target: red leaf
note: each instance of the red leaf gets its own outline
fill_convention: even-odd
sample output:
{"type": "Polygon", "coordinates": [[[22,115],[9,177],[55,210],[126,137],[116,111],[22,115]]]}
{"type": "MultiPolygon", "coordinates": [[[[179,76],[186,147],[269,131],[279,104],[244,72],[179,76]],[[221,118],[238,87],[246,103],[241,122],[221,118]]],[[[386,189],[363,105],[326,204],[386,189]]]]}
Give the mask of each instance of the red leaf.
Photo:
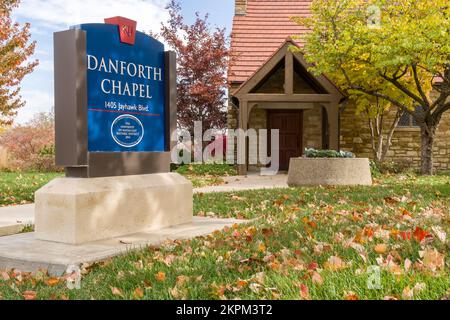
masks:
{"type": "Polygon", "coordinates": [[[301,298],[305,300],[309,300],[310,298],[309,294],[309,290],[307,286],[303,284],[301,284],[300,287],[300,292],[301,298]]]}
{"type": "Polygon", "coordinates": [[[429,236],[429,233],[428,233],[419,227],[417,227],[414,232],[413,235],[415,239],[419,242],[422,242],[425,238],[429,236]]]}
{"type": "Polygon", "coordinates": [[[411,232],[399,232],[400,237],[404,240],[411,240],[412,236],[411,232]]]}
{"type": "Polygon", "coordinates": [[[314,271],[318,269],[318,264],[315,262],[313,262],[308,265],[308,269],[314,271]]]}

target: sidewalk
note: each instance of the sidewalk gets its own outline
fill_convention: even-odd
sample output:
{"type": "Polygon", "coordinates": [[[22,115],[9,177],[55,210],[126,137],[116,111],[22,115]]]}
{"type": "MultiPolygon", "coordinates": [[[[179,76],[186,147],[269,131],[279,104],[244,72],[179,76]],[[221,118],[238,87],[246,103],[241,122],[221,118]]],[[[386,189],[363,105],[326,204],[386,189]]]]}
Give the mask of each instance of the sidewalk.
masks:
{"type": "Polygon", "coordinates": [[[288,188],[287,181],[287,174],[279,174],[272,176],[263,176],[256,174],[250,174],[247,176],[238,176],[226,177],[222,179],[225,180],[225,184],[217,186],[211,186],[200,188],[195,189],[193,193],[204,193],[227,192],[231,192],[251,190],[267,189],[282,188],[288,188]]]}
{"type": "MultiPolygon", "coordinates": [[[[225,183],[226,184],[218,186],[212,186],[194,189],[194,193],[204,193],[231,192],[264,189],[283,188],[287,188],[287,174],[280,174],[273,176],[262,176],[255,174],[251,174],[247,176],[242,176],[224,177],[225,183]]],[[[0,207],[0,237],[19,233],[28,225],[34,225],[34,204],[22,205],[16,206],[0,207]]]]}
{"type": "Polygon", "coordinates": [[[12,206],[4,207],[0,207],[0,236],[5,236],[19,233],[28,225],[34,224],[34,205],[29,205],[12,206]]]}

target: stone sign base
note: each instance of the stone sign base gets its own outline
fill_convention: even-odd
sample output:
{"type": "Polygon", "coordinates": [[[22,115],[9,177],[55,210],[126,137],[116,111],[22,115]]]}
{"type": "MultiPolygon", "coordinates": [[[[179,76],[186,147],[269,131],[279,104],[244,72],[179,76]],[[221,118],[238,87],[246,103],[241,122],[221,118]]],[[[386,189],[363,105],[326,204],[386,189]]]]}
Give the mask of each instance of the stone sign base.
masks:
{"type": "Polygon", "coordinates": [[[184,224],[192,223],[193,215],[193,190],[191,182],[180,175],[175,173],[85,179],[81,178],[60,178],[54,180],[35,193],[35,239],[75,245],[124,236],[141,232],[161,229],[184,224]]]}

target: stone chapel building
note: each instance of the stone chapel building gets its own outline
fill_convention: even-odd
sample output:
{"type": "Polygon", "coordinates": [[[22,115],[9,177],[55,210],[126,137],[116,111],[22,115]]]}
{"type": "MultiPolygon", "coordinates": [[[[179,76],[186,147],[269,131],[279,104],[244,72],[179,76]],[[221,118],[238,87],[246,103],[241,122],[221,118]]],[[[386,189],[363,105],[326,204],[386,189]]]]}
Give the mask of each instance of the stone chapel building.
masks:
{"type": "MultiPolygon", "coordinates": [[[[355,106],[348,102],[344,93],[325,75],[317,77],[307,71],[308,65],[301,54],[293,54],[289,49],[290,45],[302,46],[301,38],[298,42],[291,39],[291,35],[303,35],[307,30],[289,20],[293,16],[305,16],[309,14],[312,0],[235,0],[235,14],[232,33],[231,51],[233,60],[229,72],[229,100],[228,125],[230,129],[280,129],[280,170],[287,170],[290,158],[302,156],[304,148],[329,149],[351,151],[359,157],[373,158],[369,127],[366,118],[355,115],[355,106]]],[[[387,160],[399,163],[416,169],[420,168],[420,128],[416,126],[410,115],[404,114],[394,135],[387,160]]],[[[436,135],[434,159],[436,169],[441,171],[450,170],[450,112],[446,112],[442,119],[436,135]]],[[[239,173],[243,174],[255,168],[249,165],[239,165],[239,173]]],[[[254,156],[250,154],[247,148],[247,158],[254,156]]]]}

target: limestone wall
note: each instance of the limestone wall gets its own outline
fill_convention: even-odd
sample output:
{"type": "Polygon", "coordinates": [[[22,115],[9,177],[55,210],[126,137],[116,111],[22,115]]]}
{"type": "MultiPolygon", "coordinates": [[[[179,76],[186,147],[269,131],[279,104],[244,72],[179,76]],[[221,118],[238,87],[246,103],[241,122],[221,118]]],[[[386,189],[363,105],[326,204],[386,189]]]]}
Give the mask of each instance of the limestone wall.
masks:
{"type": "MultiPolygon", "coordinates": [[[[341,114],[341,150],[350,151],[355,153],[360,157],[366,157],[373,158],[373,154],[371,144],[370,132],[367,120],[364,119],[363,115],[355,115],[356,109],[354,105],[349,104],[341,114]]],[[[419,169],[421,162],[420,153],[421,151],[420,128],[405,128],[399,127],[394,134],[387,160],[415,169],[419,169]]],[[[445,171],[450,170],[450,112],[446,112],[443,116],[437,131],[434,149],[434,159],[436,171],[445,171]]],[[[396,110],[392,110],[386,122],[386,131],[391,123],[395,115],[396,110]]]]}
{"type": "Polygon", "coordinates": [[[308,148],[322,149],[322,111],[321,107],[316,107],[309,110],[305,110],[303,113],[303,149],[308,148]]]}

